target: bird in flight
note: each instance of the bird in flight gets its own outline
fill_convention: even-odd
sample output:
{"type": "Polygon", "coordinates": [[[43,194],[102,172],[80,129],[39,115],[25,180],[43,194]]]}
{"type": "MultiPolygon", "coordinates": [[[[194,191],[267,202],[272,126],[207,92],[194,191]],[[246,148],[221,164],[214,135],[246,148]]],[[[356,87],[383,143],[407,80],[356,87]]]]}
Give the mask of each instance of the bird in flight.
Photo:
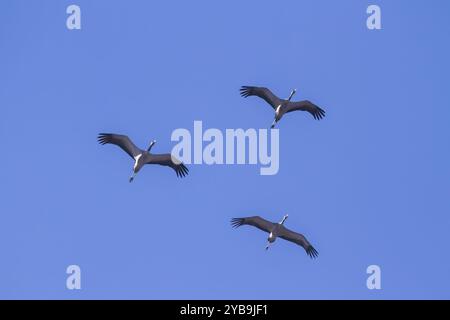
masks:
{"type": "Polygon", "coordinates": [[[303,247],[310,258],[315,258],[318,256],[318,252],[316,250],[308,241],[303,235],[290,230],[285,227],[284,223],[288,217],[287,213],[279,223],[274,223],[266,220],[258,216],[249,217],[241,218],[234,218],[231,220],[231,224],[235,229],[243,225],[248,225],[253,226],[265,232],[269,233],[268,242],[266,248],[267,251],[270,245],[275,241],[277,237],[281,238],[288,241],[295,243],[303,247]]]}
{"type": "Polygon", "coordinates": [[[307,100],[300,101],[296,102],[291,102],[292,98],[296,92],[296,89],[292,90],[290,96],[286,99],[281,99],[272,93],[269,89],[264,87],[242,86],[240,90],[241,97],[257,96],[263,99],[275,110],[275,114],[273,124],[272,122],[271,128],[274,128],[276,124],[280,121],[284,114],[294,111],[300,110],[309,112],[316,120],[322,119],[325,115],[325,111],[316,105],[311,102],[307,100]]]}
{"type": "Polygon", "coordinates": [[[154,139],[151,143],[146,151],[139,148],[130,140],[128,136],[124,135],[105,133],[100,133],[98,137],[98,142],[103,145],[108,144],[113,144],[118,146],[134,159],[133,173],[129,180],[129,183],[133,181],[136,175],[145,164],[156,164],[171,167],[176,173],[178,177],[183,177],[188,174],[188,168],[180,161],[170,154],[154,154],[150,153],[151,149],[156,142],[154,139]]]}

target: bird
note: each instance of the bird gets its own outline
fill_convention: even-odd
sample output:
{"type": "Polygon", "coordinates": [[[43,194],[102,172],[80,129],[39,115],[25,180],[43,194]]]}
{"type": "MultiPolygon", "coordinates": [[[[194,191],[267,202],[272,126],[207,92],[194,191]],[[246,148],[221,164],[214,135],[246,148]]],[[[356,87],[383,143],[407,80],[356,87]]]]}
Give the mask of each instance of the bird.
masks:
{"type": "Polygon", "coordinates": [[[297,91],[296,89],[292,89],[290,96],[286,99],[281,99],[272,93],[268,88],[263,87],[245,86],[241,86],[240,93],[242,97],[246,98],[250,96],[257,96],[265,100],[275,111],[274,121],[271,126],[272,130],[276,125],[286,113],[299,110],[308,112],[317,120],[321,120],[325,115],[325,111],[319,107],[308,100],[306,100],[295,102],[291,102],[292,97],[294,96],[297,91]]]}
{"type": "Polygon", "coordinates": [[[268,242],[266,248],[267,251],[270,246],[276,239],[278,237],[283,239],[297,244],[303,247],[310,258],[315,258],[318,256],[318,252],[316,250],[308,241],[303,235],[290,230],[283,225],[288,217],[288,214],[285,214],[279,223],[274,223],[264,219],[259,216],[246,217],[242,218],[232,218],[231,223],[232,227],[237,228],[244,225],[248,225],[253,226],[265,232],[269,233],[268,242]]]}
{"type": "Polygon", "coordinates": [[[105,133],[100,133],[98,136],[98,142],[102,145],[109,144],[113,144],[118,146],[126,152],[135,162],[133,168],[133,173],[129,179],[130,184],[132,182],[142,167],[146,164],[156,164],[171,167],[176,172],[177,176],[181,178],[186,176],[189,170],[183,163],[170,154],[155,154],[149,153],[156,142],[156,140],[152,140],[147,150],[143,150],[139,148],[132,142],[128,136],[119,134],[105,133]]]}

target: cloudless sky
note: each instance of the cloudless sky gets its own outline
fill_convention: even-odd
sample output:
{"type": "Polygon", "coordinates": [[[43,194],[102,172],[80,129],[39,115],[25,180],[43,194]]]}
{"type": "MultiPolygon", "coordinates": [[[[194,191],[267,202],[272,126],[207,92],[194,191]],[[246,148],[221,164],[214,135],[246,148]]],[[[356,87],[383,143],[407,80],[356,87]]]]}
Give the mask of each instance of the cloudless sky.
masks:
{"type": "Polygon", "coordinates": [[[0,6],[0,218],[0,298],[15,298],[262,299],[354,298],[358,299],[403,298],[450,298],[450,168],[449,18],[450,2],[442,0],[428,1],[343,0],[339,1],[209,1],[3,0],[0,6]],[[289,114],[280,123],[280,172],[274,176],[259,176],[259,166],[225,166],[189,165],[190,175],[179,180],[171,169],[147,165],[132,184],[128,183],[133,161],[116,146],[100,146],[95,139],[99,132],[127,133],[142,149],[153,139],[157,139],[153,152],[171,152],[170,135],[175,128],[193,129],[193,120],[202,120],[204,128],[269,128],[274,112],[260,98],[241,99],[238,89],[242,85],[268,86],[280,97],[287,97],[293,87],[299,89],[295,99],[310,99],[328,112],[321,122],[302,112],[289,114]],[[233,230],[228,221],[233,217],[259,215],[277,222],[288,212],[287,227],[306,235],[321,255],[311,261],[302,248],[279,239],[268,252],[264,251],[267,235],[249,226],[233,230]],[[66,6],[75,3],[82,8],[82,30],[69,31],[66,27],[66,6]],[[66,268],[73,263],[82,267],[82,290],[66,290],[66,268]],[[374,263],[382,269],[382,291],[366,289],[366,268],[374,263]],[[367,5],[380,4],[383,30],[371,31],[366,28],[367,5]]]}

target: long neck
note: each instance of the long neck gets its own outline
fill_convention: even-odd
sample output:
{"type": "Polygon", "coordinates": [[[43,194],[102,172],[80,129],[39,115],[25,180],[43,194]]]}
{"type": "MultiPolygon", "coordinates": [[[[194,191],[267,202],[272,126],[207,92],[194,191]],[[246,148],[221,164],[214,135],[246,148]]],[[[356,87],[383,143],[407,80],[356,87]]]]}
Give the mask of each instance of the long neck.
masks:
{"type": "Polygon", "coordinates": [[[290,95],[288,99],[288,101],[292,101],[291,100],[295,93],[295,91],[293,90],[290,95]]]}
{"type": "Polygon", "coordinates": [[[153,141],[149,146],[147,150],[147,152],[150,152],[152,148],[155,143],[153,141]]]}
{"type": "Polygon", "coordinates": [[[284,216],[281,222],[279,223],[282,225],[283,225],[287,218],[287,216],[284,216]]]}

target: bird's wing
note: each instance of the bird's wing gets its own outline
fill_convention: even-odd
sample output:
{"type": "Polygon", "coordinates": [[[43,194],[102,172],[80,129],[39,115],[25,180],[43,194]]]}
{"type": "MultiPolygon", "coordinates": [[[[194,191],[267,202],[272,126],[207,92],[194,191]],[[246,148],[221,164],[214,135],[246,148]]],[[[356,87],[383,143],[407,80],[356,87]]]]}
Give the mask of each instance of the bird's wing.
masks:
{"type": "Polygon", "coordinates": [[[178,177],[183,177],[187,175],[189,171],[189,170],[181,161],[177,161],[177,163],[175,163],[172,159],[172,158],[171,154],[150,154],[146,162],[148,164],[157,164],[171,167],[176,173],[178,177]]]}
{"type": "Polygon", "coordinates": [[[275,225],[275,224],[262,218],[258,216],[252,216],[254,217],[237,218],[233,218],[231,221],[232,226],[235,228],[239,227],[243,225],[250,225],[255,227],[263,231],[270,233],[273,229],[275,225]]]}
{"type": "Polygon", "coordinates": [[[302,111],[306,111],[313,115],[313,117],[317,120],[318,120],[322,119],[325,115],[325,111],[316,105],[307,100],[303,100],[305,101],[294,102],[290,102],[286,107],[287,113],[294,111],[300,110],[302,111]]]}
{"type": "Polygon", "coordinates": [[[293,242],[303,247],[308,255],[312,258],[316,258],[318,256],[318,252],[316,250],[308,241],[303,235],[290,230],[283,226],[282,225],[278,232],[278,237],[288,241],[293,242]]]}
{"type": "Polygon", "coordinates": [[[257,96],[263,99],[275,109],[281,104],[282,104],[282,100],[272,93],[268,88],[262,87],[242,86],[240,90],[241,97],[257,96]]]}
{"type": "Polygon", "coordinates": [[[134,159],[136,156],[142,153],[142,150],[135,146],[133,142],[125,135],[114,134],[104,133],[100,133],[98,137],[98,142],[103,145],[106,144],[114,144],[120,147],[121,148],[134,159]]]}

